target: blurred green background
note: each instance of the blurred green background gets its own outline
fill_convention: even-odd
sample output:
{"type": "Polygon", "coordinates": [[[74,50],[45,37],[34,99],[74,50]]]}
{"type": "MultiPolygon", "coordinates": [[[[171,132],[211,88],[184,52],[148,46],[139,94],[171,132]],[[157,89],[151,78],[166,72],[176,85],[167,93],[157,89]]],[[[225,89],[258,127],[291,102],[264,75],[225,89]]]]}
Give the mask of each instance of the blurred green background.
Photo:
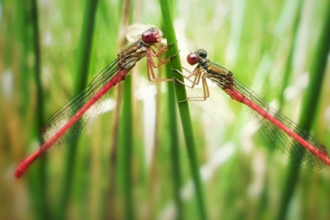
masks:
{"type": "MultiPolygon", "coordinates": [[[[196,201],[181,122],[177,122],[179,142],[176,146],[179,151],[179,166],[173,167],[171,146],[170,122],[174,120],[168,113],[168,106],[176,102],[166,83],[152,83],[147,80],[145,59],[136,66],[127,80],[111,92],[104,112],[86,130],[77,142],[49,152],[34,164],[20,180],[13,179],[14,170],[23,159],[38,148],[38,131],[49,117],[69,100],[112,60],[125,44],[123,38],[128,24],[139,23],[155,25],[162,29],[162,17],[159,1],[73,0],[69,1],[59,0],[0,0],[0,7],[0,134],[0,219],[199,219],[200,202],[196,201]],[[174,170],[179,174],[179,186],[173,183],[178,180],[174,170]],[[175,189],[180,192],[180,199],[175,197],[175,189]],[[124,111],[127,104],[132,111],[124,111]]],[[[312,119],[310,134],[330,149],[330,71],[328,57],[329,49],[320,36],[330,28],[324,28],[324,24],[329,20],[330,4],[328,0],[259,1],[255,0],[173,0],[173,18],[183,67],[191,68],[185,61],[188,52],[200,48],[206,49],[211,60],[231,70],[239,81],[251,88],[268,102],[294,121],[301,122],[303,118],[312,119]],[[315,106],[315,113],[302,116],[304,97],[314,95],[319,98],[315,106]],[[321,95],[308,88],[313,77],[322,66],[327,68],[317,77],[321,95]]],[[[221,89],[209,83],[211,96],[206,102],[189,102],[204,196],[204,204],[209,219],[285,219],[330,219],[330,171],[312,173],[304,170],[292,169],[287,158],[261,136],[242,105],[229,99],[221,89]]],[[[203,90],[199,87],[193,90],[187,89],[188,96],[200,96],[203,90]]]]}

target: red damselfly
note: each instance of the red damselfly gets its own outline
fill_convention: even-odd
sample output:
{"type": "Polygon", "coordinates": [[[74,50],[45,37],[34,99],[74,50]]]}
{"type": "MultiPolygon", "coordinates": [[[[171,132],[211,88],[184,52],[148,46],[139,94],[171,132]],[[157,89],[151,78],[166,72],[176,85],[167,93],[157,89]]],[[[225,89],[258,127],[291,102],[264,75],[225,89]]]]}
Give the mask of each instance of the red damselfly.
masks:
{"type": "Polygon", "coordinates": [[[40,148],[24,160],[15,171],[15,178],[21,177],[32,163],[41,155],[54,146],[64,144],[77,138],[90,123],[98,116],[101,111],[102,106],[102,102],[110,89],[120,82],[125,79],[125,77],[138,61],[147,56],[147,73],[149,81],[159,82],[172,81],[172,79],[165,79],[157,78],[154,69],[169,61],[169,58],[163,60],[160,55],[167,51],[167,45],[162,47],[160,31],[156,28],[150,28],[142,34],[138,40],[125,48],[118,54],[117,59],[112,62],[95,77],[86,89],[77,95],[52,116],[46,123],[45,127],[40,130],[40,148]],[[154,58],[159,61],[156,65],[154,58]]]}
{"type": "Polygon", "coordinates": [[[282,115],[265,103],[261,98],[234,78],[233,73],[229,70],[207,59],[207,51],[200,49],[195,52],[188,55],[187,60],[189,64],[193,65],[198,64],[192,73],[185,69],[190,74],[186,76],[176,69],[176,71],[182,74],[187,80],[191,82],[191,85],[186,85],[185,83],[178,80],[177,81],[191,88],[198,84],[202,79],[203,95],[202,97],[192,97],[181,101],[201,101],[206,100],[209,96],[209,91],[206,79],[209,79],[214,82],[233,99],[248,106],[252,117],[256,124],[261,127],[261,133],[268,139],[274,143],[296,164],[306,169],[314,171],[322,171],[327,165],[330,166],[330,160],[326,148],[317,141],[305,131],[298,127],[296,124],[286,117],[282,115]]]}

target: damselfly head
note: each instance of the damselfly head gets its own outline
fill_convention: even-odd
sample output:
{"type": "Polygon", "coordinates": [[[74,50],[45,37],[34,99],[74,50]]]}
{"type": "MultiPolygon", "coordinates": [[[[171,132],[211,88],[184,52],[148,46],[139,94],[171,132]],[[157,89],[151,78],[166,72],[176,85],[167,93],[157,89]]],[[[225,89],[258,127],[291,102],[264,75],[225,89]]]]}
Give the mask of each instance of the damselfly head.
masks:
{"type": "Polygon", "coordinates": [[[192,65],[196,64],[197,62],[198,64],[199,59],[203,59],[207,57],[207,52],[203,49],[198,49],[196,52],[192,53],[190,53],[187,57],[187,62],[192,65]]]}
{"type": "Polygon", "coordinates": [[[161,41],[161,37],[157,28],[153,27],[151,28],[150,28],[146,31],[143,33],[142,32],[141,38],[143,42],[148,43],[160,43],[161,41]]]}

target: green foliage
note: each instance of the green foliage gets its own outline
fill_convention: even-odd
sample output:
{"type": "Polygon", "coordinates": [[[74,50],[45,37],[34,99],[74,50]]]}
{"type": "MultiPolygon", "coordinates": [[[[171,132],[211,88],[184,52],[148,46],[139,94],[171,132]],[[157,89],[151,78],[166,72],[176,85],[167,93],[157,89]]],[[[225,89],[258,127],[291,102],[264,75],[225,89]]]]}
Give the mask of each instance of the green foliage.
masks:
{"type": "MultiPolygon", "coordinates": [[[[2,178],[0,182],[1,214],[3,219],[44,219],[49,217],[63,219],[261,219],[327,219],[329,215],[329,170],[317,174],[292,169],[285,157],[269,143],[264,141],[240,104],[229,99],[221,90],[210,83],[210,98],[204,102],[176,103],[188,96],[201,96],[201,87],[191,90],[172,83],[150,83],[146,77],[146,58],[139,63],[125,82],[118,126],[114,126],[116,116],[113,105],[86,130],[74,146],[70,145],[49,152],[39,161],[35,163],[21,180],[14,180],[12,176],[13,170],[25,156],[37,149],[37,132],[48,118],[90,82],[100,70],[116,58],[123,23],[122,9],[124,1],[45,1],[18,1],[2,0],[0,4],[0,119],[0,167],[2,178]],[[117,153],[109,148],[118,132],[117,153]]],[[[330,27],[324,28],[329,19],[328,0],[312,1],[266,1],[248,0],[222,1],[182,0],[173,2],[171,14],[168,1],[145,1],[141,4],[131,3],[129,21],[161,26],[170,44],[168,54],[177,54],[165,68],[168,79],[182,77],[169,69],[191,68],[186,61],[187,53],[198,48],[206,49],[211,60],[230,69],[238,80],[251,88],[272,105],[279,106],[283,114],[298,122],[326,147],[330,146],[329,108],[330,80],[328,61],[330,27]],[[308,88],[304,76],[307,71],[309,75],[308,88]]],[[[111,103],[119,103],[112,90],[108,98],[111,103]]],[[[159,75],[165,70],[157,70],[159,75]]]]}

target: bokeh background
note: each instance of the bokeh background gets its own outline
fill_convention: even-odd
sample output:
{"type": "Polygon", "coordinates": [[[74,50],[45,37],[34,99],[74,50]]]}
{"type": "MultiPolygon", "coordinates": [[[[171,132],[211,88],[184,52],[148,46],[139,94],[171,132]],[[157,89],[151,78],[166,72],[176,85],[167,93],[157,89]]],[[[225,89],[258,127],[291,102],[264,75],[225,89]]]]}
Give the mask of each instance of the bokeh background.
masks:
{"type": "MultiPolygon", "coordinates": [[[[111,91],[103,112],[86,130],[78,141],[50,151],[33,165],[22,179],[14,180],[13,174],[16,167],[27,155],[38,149],[38,131],[50,116],[70,99],[112,60],[125,44],[125,35],[128,24],[138,23],[155,25],[162,29],[162,16],[159,1],[73,0],[0,0],[0,9],[0,215],[2,219],[199,219],[200,202],[196,200],[180,118],[174,119],[167,113],[168,106],[176,102],[175,96],[170,97],[167,83],[152,83],[147,80],[145,60],[135,67],[130,76],[117,88],[111,91]],[[173,120],[177,120],[179,164],[174,167],[169,123],[173,120]],[[125,99],[132,112],[124,110],[125,99]],[[175,189],[180,192],[180,198],[175,197],[175,189]],[[127,140],[131,141],[131,148],[126,147],[127,140]],[[175,169],[180,176],[173,175],[175,169]]],[[[328,0],[259,1],[255,0],[178,0],[172,2],[174,23],[183,67],[191,68],[185,61],[188,52],[201,48],[207,49],[210,59],[232,70],[239,81],[251,88],[266,101],[296,122],[306,119],[312,119],[310,133],[329,149],[330,143],[330,76],[329,59],[322,63],[316,62],[328,56],[329,49],[320,38],[324,25],[329,18],[330,4],[328,0]],[[307,89],[315,71],[313,64],[327,67],[319,77],[321,92],[317,97],[316,110],[312,115],[301,115],[304,97],[314,95],[313,91],[307,89]],[[317,49],[323,42],[326,56],[317,49]]],[[[314,173],[293,168],[286,157],[261,136],[243,106],[229,99],[221,89],[209,83],[211,96],[206,102],[189,102],[197,154],[204,195],[202,202],[210,219],[330,219],[330,169],[320,173],[314,173]]],[[[188,96],[200,96],[203,90],[198,86],[195,90],[187,89],[188,96]]]]}

